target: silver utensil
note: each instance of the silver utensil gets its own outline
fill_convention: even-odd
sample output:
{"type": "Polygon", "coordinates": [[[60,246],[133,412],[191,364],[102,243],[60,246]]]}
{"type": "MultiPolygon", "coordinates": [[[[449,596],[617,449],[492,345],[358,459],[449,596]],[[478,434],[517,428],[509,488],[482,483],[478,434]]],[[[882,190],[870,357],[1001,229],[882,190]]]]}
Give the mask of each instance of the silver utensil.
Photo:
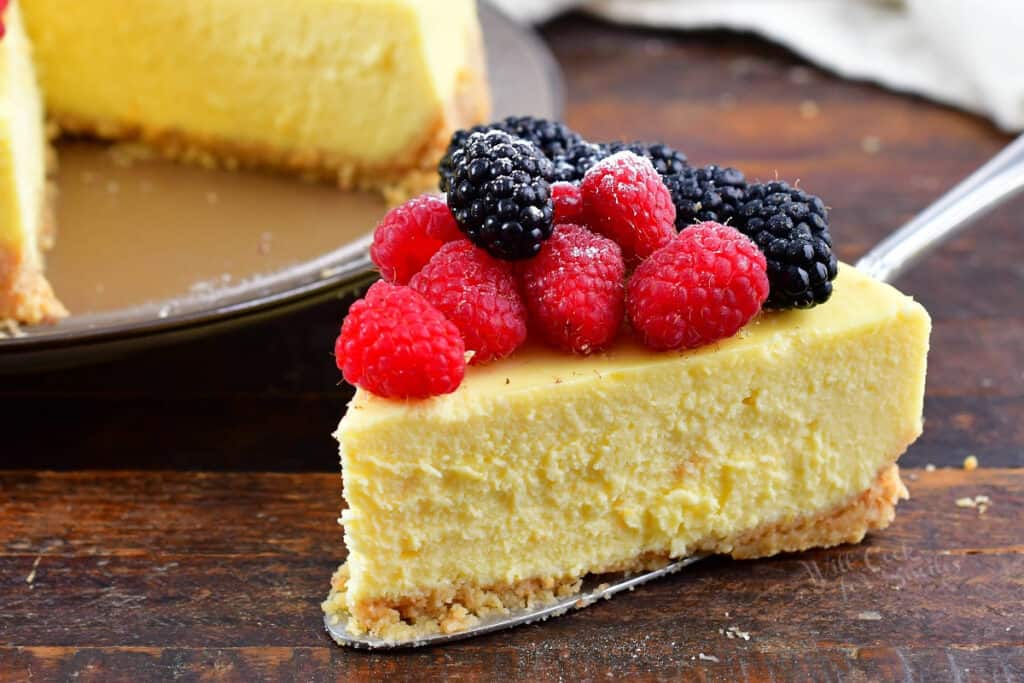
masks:
{"type": "MultiPolygon", "coordinates": [[[[1024,189],[1024,134],[992,159],[901,228],[883,240],[856,263],[859,269],[883,281],[889,281],[897,277],[926,254],[964,229],[985,214],[1024,189]]],[[[343,619],[332,624],[330,618],[324,618],[328,633],[338,644],[363,649],[388,649],[437,645],[543,620],[582,608],[655,579],[678,571],[705,557],[693,556],[674,561],[658,569],[640,574],[588,577],[581,593],[542,607],[516,610],[486,618],[467,630],[451,634],[435,634],[409,641],[395,642],[368,636],[355,636],[347,632],[343,619]]]]}
{"type": "Polygon", "coordinates": [[[1024,188],[1024,134],[1005,147],[1002,151],[906,224],[883,240],[857,262],[857,268],[882,281],[892,281],[928,253],[1019,192],[1024,188]]]}

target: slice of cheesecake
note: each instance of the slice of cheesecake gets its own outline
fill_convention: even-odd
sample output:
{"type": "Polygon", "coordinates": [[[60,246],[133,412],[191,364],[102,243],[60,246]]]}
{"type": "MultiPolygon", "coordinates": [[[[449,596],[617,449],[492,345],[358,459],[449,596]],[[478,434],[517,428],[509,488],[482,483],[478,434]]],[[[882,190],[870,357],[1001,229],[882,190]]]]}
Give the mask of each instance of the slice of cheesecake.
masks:
{"type": "Polygon", "coordinates": [[[336,574],[324,610],[347,623],[349,632],[396,640],[466,628],[481,614],[540,603],[577,590],[583,575],[618,570],[638,570],[694,553],[723,553],[742,559],[856,541],[892,522],[896,501],[906,495],[895,462],[920,432],[930,321],[925,309],[896,290],[843,265],[831,302],[813,309],[763,314],[733,338],[688,352],[652,352],[625,341],[610,352],[582,359],[530,346],[495,364],[470,367],[462,386],[453,393],[418,402],[389,401],[359,389],[338,429],[347,509],[342,514],[349,560],[336,574]]]}
{"type": "Polygon", "coordinates": [[[175,157],[231,167],[238,164],[269,166],[334,178],[343,186],[391,190],[402,196],[436,184],[435,166],[453,130],[484,119],[489,103],[474,0],[348,0],[277,3],[246,0],[155,0],[127,4],[120,0],[21,0],[29,33],[35,44],[47,109],[63,130],[117,138],[141,138],[175,157]]]}
{"type": "Polygon", "coordinates": [[[2,20],[6,30],[0,41],[0,321],[8,319],[29,323],[52,321],[66,314],[43,275],[42,250],[52,242],[52,223],[48,202],[47,165],[48,150],[44,127],[42,103],[32,62],[31,47],[25,33],[19,7],[16,1],[3,10],[2,20]]]}

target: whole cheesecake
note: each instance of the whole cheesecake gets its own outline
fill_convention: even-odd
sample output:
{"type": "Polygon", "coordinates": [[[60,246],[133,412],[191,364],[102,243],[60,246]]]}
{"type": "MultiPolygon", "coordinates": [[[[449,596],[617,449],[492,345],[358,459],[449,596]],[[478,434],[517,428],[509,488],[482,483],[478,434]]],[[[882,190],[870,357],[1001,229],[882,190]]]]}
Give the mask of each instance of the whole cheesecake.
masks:
{"type": "Polygon", "coordinates": [[[376,190],[395,200],[437,185],[434,170],[452,131],[485,119],[489,106],[479,27],[474,0],[307,0],[289,3],[254,3],[248,0],[157,0],[128,4],[118,1],[14,0],[4,14],[9,30],[2,47],[3,96],[8,103],[2,132],[7,157],[5,184],[0,207],[0,316],[31,323],[54,319],[63,313],[41,276],[40,246],[45,246],[43,187],[43,116],[32,66],[34,60],[47,116],[64,132],[144,141],[172,157],[217,167],[260,166],[331,180],[342,187],[376,190]]]}
{"type": "Polygon", "coordinates": [[[905,491],[895,461],[920,433],[930,320],[922,305],[844,264],[828,303],[808,310],[765,312],[730,338],[689,351],[654,352],[627,340],[589,358],[569,355],[530,343],[503,360],[469,369],[455,392],[419,401],[393,400],[359,389],[338,429],[347,507],[342,514],[349,559],[335,575],[324,609],[351,632],[402,642],[425,634],[463,630],[485,614],[542,603],[578,591],[581,578],[591,573],[640,570],[695,553],[719,553],[743,559],[859,541],[868,531],[888,526],[905,491]]]}

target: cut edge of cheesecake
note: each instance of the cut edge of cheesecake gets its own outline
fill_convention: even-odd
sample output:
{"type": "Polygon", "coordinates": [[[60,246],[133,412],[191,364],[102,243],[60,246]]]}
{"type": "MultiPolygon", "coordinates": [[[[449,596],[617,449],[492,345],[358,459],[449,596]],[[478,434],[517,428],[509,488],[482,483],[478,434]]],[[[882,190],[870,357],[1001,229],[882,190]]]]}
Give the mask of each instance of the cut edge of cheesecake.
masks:
{"type": "Polygon", "coordinates": [[[0,102],[4,105],[0,111],[0,178],[6,198],[0,204],[0,303],[0,320],[28,324],[51,323],[67,315],[67,311],[57,298],[44,274],[44,251],[52,247],[56,233],[54,206],[56,187],[52,177],[56,167],[56,156],[49,142],[49,131],[43,118],[42,98],[31,59],[31,45],[24,28],[19,6],[16,1],[8,6],[4,15],[6,34],[0,41],[0,102]]]}
{"type": "MultiPolygon", "coordinates": [[[[348,611],[346,595],[349,570],[346,562],[332,575],[330,592],[322,606],[325,613],[334,623],[346,622],[348,632],[357,636],[368,635],[394,642],[407,641],[438,633],[450,634],[469,629],[488,616],[506,614],[515,609],[540,607],[580,592],[583,577],[535,577],[507,584],[480,587],[469,583],[395,601],[378,601],[364,605],[356,616],[348,611]]],[[[860,542],[869,532],[885,529],[894,520],[897,502],[910,498],[895,462],[904,451],[904,446],[881,470],[869,488],[852,496],[850,500],[823,512],[804,516],[795,520],[769,522],[722,539],[706,538],[694,544],[693,554],[721,554],[737,559],[763,558],[786,552],[794,552],[860,542]]],[[[617,572],[636,573],[656,569],[675,559],[667,554],[650,553],[636,558],[632,562],[598,569],[590,574],[617,572]]],[[[905,441],[907,446],[917,438],[916,434],[905,441]]]]}

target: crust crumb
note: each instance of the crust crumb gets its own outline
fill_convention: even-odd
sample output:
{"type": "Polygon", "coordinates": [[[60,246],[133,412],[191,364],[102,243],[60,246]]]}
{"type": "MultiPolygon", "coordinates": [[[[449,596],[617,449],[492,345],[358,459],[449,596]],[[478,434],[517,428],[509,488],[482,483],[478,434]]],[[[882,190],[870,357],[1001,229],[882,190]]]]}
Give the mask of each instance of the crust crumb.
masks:
{"type": "Polygon", "coordinates": [[[977,509],[979,515],[983,515],[992,504],[990,497],[986,495],[976,495],[973,497],[963,497],[956,499],[955,503],[958,508],[973,508],[977,509]]]}

